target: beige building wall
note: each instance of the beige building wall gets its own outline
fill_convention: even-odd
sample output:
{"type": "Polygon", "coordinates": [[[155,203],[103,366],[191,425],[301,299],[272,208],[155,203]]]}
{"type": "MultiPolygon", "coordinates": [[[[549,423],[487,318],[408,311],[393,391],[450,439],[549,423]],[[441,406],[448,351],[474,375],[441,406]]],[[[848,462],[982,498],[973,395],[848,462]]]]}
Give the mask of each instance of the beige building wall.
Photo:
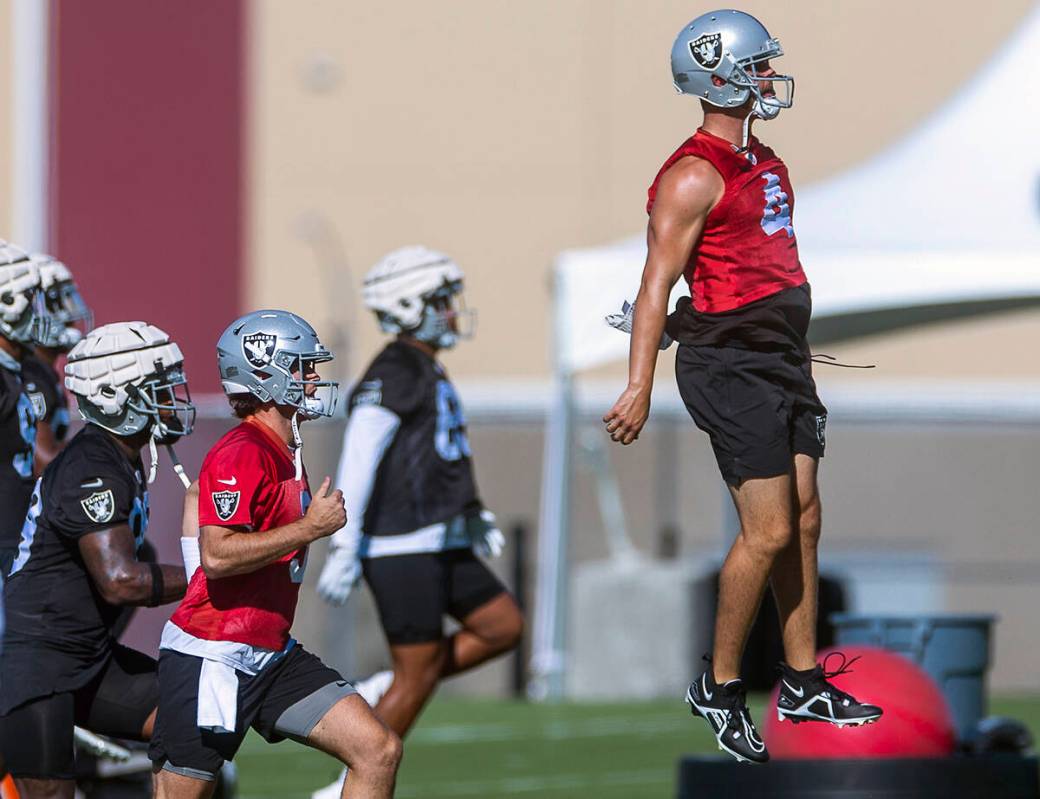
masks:
{"type": "MultiPolygon", "coordinates": [[[[300,3],[255,0],[252,10],[248,246],[252,305],[291,305],[329,330],[337,324],[350,333],[356,366],[378,346],[375,325],[356,305],[358,278],[384,251],[416,241],[451,252],[469,274],[467,300],[480,311],[479,338],[448,356],[457,378],[548,375],[548,266],[559,249],[604,243],[643,229],[645,189],[665,156],[699,124],[696,102],[673,93],[667,58],[675,31],[707,5],[673,0],[553,0],[364,4],[317,0],[300,3]]],[[[758,130],[787,159],[798,187],[831,175],[887,147],[935,111],[990,57],[1034,4],[1029,0],[982,4],[922,0],[907,4],[861,0],[742,3],[780,37],[788,54],[774,66],[797,77],[796,107],[758,130]]],[[[964,364],[1023,366],[1002,346],[1007,324],[972,326],[956,356],[934,358],[931,339],[906,332],[884,353],[890,368],[964,371],[964,364]]],[[[1040,314],[1015,321],[1035,332],[1040,314]]]]}

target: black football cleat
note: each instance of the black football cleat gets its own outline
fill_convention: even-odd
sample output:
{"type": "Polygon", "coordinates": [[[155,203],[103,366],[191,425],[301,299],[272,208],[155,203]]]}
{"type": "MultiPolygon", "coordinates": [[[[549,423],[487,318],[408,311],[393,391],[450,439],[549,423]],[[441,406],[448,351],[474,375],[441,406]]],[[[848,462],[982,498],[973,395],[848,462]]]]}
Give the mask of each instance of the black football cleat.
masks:
{"type": "Polygon", "coordinates": [[[684,700],[690,705],[693,715],[702,717],[709,723],[716,738],[719,748],[733,756],[739,762],[764,763],[769,760],[768,751],[754,725],[746,704],[746,692],[740,679],[733,680],[721,685],[715,683],[710,665],[707,671],[690,684],[684,700]]]}
{"type": "Polygon", "coordinates": [[[836,688],[828,680],[850,671],[849,667],[858,657],[847,660],[842,653],[832,653],[809,673],[795,671],[785,663],[780,664],[781,681],[777,705],[778,720],[790,719],[795,724],[805,721],[818,721],[834,724],[839,727],[858,726],[875,722],[882,716],[882,708],[874,705],[862,703],[849,694],[836,688]],[[833,655],[841,656],[843,662],[839,668],[833,671],[826,671],[827,660],[833,655]]]}

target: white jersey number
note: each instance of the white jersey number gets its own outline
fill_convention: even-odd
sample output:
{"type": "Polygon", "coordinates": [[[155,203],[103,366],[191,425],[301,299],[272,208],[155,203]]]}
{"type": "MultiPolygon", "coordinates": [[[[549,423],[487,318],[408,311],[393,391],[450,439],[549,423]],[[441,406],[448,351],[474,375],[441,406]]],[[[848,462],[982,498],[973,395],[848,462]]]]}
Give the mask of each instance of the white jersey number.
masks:
{"type": "Polygon", "coordinates": [[[765,204],[761,225],[767,236],[771,236],[781,231],[786,231],[788,239],[794,236],[791,211],[788,194],[782,190],[779,176],[773,173],[765,172],[760,176],[767,182],[764,188],[765,204]]]}

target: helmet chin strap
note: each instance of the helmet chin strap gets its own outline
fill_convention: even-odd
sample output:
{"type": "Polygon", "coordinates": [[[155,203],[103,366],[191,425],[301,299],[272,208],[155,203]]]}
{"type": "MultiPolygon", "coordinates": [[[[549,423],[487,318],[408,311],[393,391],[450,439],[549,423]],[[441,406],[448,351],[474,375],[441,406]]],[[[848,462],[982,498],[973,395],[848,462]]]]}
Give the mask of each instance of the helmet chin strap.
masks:
{"type": "Polygon", "coordinates": [[[293,456],[295,469],[295,480],[302,480],[302,450],[303,442],[299,430],[299,424],[298,420],[299,414],[299,409],[293,415],[291,421],[291,427],[294,443],[294,452],[293,456]]]}
{"type": "Polygon", "coordinates": [[[148,441],[149,457],[150,462],[147,483],[149,486],[154,482],[157,476],[158,464],[158,454],[156,442],[155,427],[148,441]]]}

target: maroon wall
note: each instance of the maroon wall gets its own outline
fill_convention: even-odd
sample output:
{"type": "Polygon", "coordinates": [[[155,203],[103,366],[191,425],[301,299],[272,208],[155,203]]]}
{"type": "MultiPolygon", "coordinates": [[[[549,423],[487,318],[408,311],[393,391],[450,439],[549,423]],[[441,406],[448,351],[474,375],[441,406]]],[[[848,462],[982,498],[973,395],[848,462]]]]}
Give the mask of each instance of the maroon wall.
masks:
{"type": "Polygon", "coordinates": [[[221,330],[240,311],[243,282],[243,176],[245,13],[242,0],[51,0],[51,252],[70,264],[99,323],[142,318],[168,331],[183,348],[191,387],[196,391],[219,391],[213,347],[221,330]]]}

